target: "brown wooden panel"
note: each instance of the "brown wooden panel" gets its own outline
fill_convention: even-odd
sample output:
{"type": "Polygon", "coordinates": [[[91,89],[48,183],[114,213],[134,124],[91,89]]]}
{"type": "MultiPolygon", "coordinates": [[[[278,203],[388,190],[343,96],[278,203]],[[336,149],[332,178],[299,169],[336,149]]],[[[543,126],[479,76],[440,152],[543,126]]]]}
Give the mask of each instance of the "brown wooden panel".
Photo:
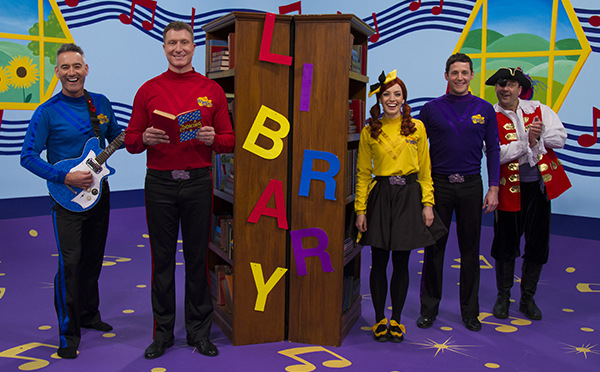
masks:
{"type": "MultiPolygon", "coordinates": [[[[294,121],[293,144],[292,201],[291,230],[298,230],[317,227],[325,231],[329,240],[327,251],[331,259],[334,272],[323,272],[320,259],[316,257],[306,258],[308,276],[298,276],[293,255],[291,262],[289,305],[289,341],[329,345],[341,345],[341,320],[343,277],[344,201],[345,162],[347,153],[349,68],[351,55],[350,26],[347,19],[338,20],[336,16],[326,19],[312,17],[295,22],[294,121]],[[305,150],[321,151],[333,154],[340,160],[340,170],[334,178],[336,182],[335,200],[325,200],[325,183],[321,181],[311,181],[309,197],[298,196],[305,150]],[[310,108],[308,112],[298,110],[303,63],[313,63],[313,72],[310,108]]],[[[325,171],[329,165],[323,161],[316,161],[313,165],[313,171],[325,171]]],[[[303,242],[305,248],[316,246],[316,240],[303,242]]]]}
{"type": "MultiPolygon", "coordinates": [[[[234,85],[235,101],[234,112],[236,138],[234,168],[234,244],[233,285],[234,301],[231,331],[224,325],[226,333],[232,336],[232,344],[237,345],[280,341],[285,339],[285,311],[286,297],[284,277],[269,294],[264,311],[254,311],[257,291],[250,263],[261,264],[265,283],[278,267],[286,267],[286,230],[278,227],[276,218],[264,216],[255,224],[246,221],[271,179],[282,181],[284,198],[287,193],[287,139],[284,139],[284,149],[276,159],[268,160],[242,148],[259,109],[263,105],[288,117],[289,93],[288,83],[290,70],[289,66],[259,61],[259,55],[265,16],[264,14],[234,12],[204,27],[208,33],[220,38],[226,37],[229,32],[235,31],[235,65],[234,85]]],[[[289,55],[291,16],[277,16],[271,52],[289,55]]],[[[269,141],[260,137],[258,144],[266,148],[270,147],[269,141]]],[[[274,208],[274,197],[267,206],[274,208]]],[[[218,322],[223,323],[222,315],[218,322]]]]}

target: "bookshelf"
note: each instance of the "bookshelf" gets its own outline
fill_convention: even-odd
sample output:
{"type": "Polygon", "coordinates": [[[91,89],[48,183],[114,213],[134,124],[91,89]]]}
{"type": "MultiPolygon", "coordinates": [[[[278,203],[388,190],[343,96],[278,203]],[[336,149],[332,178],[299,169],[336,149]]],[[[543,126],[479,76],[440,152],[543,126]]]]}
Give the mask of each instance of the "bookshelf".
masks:
{"type": "MultiPolygon", "coordinates": [[[[360,315],[360,268],[361,246],[344,251],[344,242],[353,208],[354,194],[346,185],[350,170],[348,151],[357,150],[359,135],[348,133],[349,119],[349,99],[366,99],[368,78],[362,74],[350,71],[352,45],[367,46],[368,37],[374,31],[361,20],[352,15],[289,16],[277,14],[270,52],[293,57],[292,66],[258,61],[265,18],[265,13],[234,12],[204,25],[208,44],[212,39],[227,40],[231,33],[235,34],[235,65],[233,69],[208,73],[208,77],[218,82],[227,93],[235,93],[234,126],[236,135],[233,196],[215,191],[214,212],[232,212],[234,249],[232,259],[223,255],[217,247],[211,247],[208,265],[229,264],[233,269],[233,309],[215,305],[215,322],[236,345],[270,342],[285,340],[313,344],[338,346],[360,315]],[[275,159],[267,160],[242,148],[259,110],[263,105],[287,117],[292,126],[289,135],[283,139],[283,150],[275,159]],[[299,189],[305,150],[327,152],[341,161],[340,170],[336,176],[335,201],[324,199],[324,186],[322,181],[311,181],[309,196],[300,196],[299,189]],[[326,250],[331,260],[333,272],[324,272],[318,257],[305,258],[307,275],[298,275],[290,232],[312,228],[322,229],[327,235],[329,242],[326,250]],[[287,230],[278,227],[277,218],[262,215],[256,224],[246,221],[271,180],[282,181],[288,226],[287,230]],[[268,295],[264,311],[255,311],[257,291],[250,265],[256,263],[261,264],[265,282],[279,268],[287,269],[285,276],[276,284],[268,295]],[[304,63],[313,64],[312,87],[309,112],[299,110],[304,63]]],[[[326,171],[324,162],[315,160],[313,172],[326,171]]],[[[269,148],[272,140],[258,137],[257,144],[269,148]]],[[[306,249],[315,244],[316,238],[308,237],[303,240],[306,249]]],[[[266,121],[265,126],[277,129],[277,124],[266,121]]],[[[269,200],[268,208],[275,208],[275,200],[269,200]]]]}
{"type": "MultiPolygon", "coordinates": [[[[325,200],[325,181],[311,181],[309,197],[294,197],[291,201],[291,230],[296,230],[317,227],[326,232],[329,240],[328,251],[334,271],[325,273],[317,257],[306,258],[308,276],[298,276],[295,272],[290,274],[288,336],[289,341],[324,345],[339,346],[352,326],[360,316],[361,306],[359,289],[350,293],[350,308],[343,312],[345,296],[345,276],[351,276],[356,283],[360,283],[360,246],[344,256],[344,242],[353,211],[354,194],[345,187],[347,174],[350,170],[346,165],[349,150],[357,149],[359,135],[348,133],[350,99],[366,99],[368,79],[363,75],[350,71],[351,45],[361,45],[365,48],[372,29],[354,15],[300,15],[294,17],[295,36],[294,63],[294,108],[293,117],[296,124],[293,135],[293,164],[301,164],[306,149],[334,154],[341,161],[340,170],[334,178],[336,182],[335,200],[325,200]],[[299,111],[299,106],[302,69],[305,63],[313,63],[311,102],[309,111],[299,111]]],[[[292,171],[292,195],[298,195],[302,170],[300,166],[293,166],[292,171]]],[[[313,171],[326,171],[329,166],[325,161],[313,162],[313,171]]],[[[295,271],[296,263],[292,254],[290,269],[295,271]]]]}
{"type": "MultiPolygon", "coordinates": [[[[266,106],[278,112],[287,113],[289,104],[289,66],[262,62],[258,59],[265,15],[258,13],[234,12],[206,24],[203,29],[206,33],[207,41],[214,39],[226,41],[230,33],[235,33],[235,69],[206,73],[208,77],[218,82],[227,93],[233,93],[235,98],[234,111],[236,141],[234,151],[234,195],[215,192],[213,209],[215,213],[228,211],[233,214],[233,260],[221,255],[220,250],[212,244],[209,257],[209,268],[214,271],[214,265],[226,263],[233,267],[233,307],[229,313],[225,307],[215,305],[215,322],[231,340],[234,345],[240,345],[280,341],[285,339],[285,310],[287,294],[284,279],[269,293],[264,311],[254,311],[257,291],[250,263],[260,263],[266,281],[278,267],[286,267],[286,230],[279,229],[275,218],[264,216],[255,224],[246,221],[271,179],[282,180],[285,194],[287,186],[287,140],[284,138],[284,150],[276,159],[266,160],[242,148],[245,139],[261,106],[266,106]]],[[[278,16],[274,27],[272,52],[289,55],[289,45],[291,16],[278,16]]],[[[269,147],[268,139],[259,138],[257,143],[262,146],[269,147]]]]}

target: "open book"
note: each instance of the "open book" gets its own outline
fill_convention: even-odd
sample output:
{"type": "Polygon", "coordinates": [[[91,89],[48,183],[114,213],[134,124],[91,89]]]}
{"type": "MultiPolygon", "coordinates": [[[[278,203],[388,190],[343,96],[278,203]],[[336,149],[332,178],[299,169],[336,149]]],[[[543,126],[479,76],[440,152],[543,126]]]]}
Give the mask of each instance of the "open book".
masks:
{"type": "Polygon", "coordinates": [[[202,127],[201,120],[201,113],[200,109],[192,110],[175,115],[155,109],[152,114],[152,122],[153,127],[164,130],[169,137],[170,142],[175,144],[196,138],[198,130],[202,127]]]}

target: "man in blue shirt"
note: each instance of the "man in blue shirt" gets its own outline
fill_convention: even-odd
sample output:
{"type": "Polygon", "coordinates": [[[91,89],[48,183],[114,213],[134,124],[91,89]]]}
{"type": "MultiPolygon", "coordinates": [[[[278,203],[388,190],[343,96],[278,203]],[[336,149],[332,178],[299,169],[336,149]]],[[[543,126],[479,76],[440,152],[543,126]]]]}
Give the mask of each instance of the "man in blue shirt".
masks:
{"type": "MultiPolygon", "coordinates": [[[[64,44],[58,49],[55,72],[61,83],[62,90],[37,108],[32,117],[25,137],[21,154],[21,165],[33,173],[46,180],[86,190],[93,182],[92,172],[88,170],[67,171],[55,166],[58,161],[80,157],[87,141],[95,135],[90,114],[94,109],[99,122],[100,146],[104,147],[105,140],[113,140],[123,131],[118,125],[109,101],[101,94],[89,93],[89,102],[85,97],[84,84],[88,71],[83,50],[75,44],[64,44]],[[43,150],[47,150],[47,161],[39,156],[43,150]]],[[[112,330],[111,326],[101,320],[99,309],[98,280],[102,264],[109,220],[109,188],[105,180],[98,202],[89,209],[79,212],[68,210],[52,199],[52,216],[58,249],[58,269],[55,279],[55,304],[59,325],[59,343],[58,354],[61,358],[76,359],[81,336],[80,328],[90,328],[105,332],[112,330]]]]}

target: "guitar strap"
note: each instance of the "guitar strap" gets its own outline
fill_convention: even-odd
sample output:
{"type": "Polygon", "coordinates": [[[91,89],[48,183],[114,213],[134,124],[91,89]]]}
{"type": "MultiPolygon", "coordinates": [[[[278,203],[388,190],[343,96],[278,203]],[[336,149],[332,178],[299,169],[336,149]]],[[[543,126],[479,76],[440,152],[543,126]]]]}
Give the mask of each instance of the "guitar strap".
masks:
{"type": "Polygon", "coordinates": [[[101,131],[99,123],[99,120],[96,113],[96,109],[92,101],[90,94],[84,88],[84,94],[87,105],[88,111],[92,125],[92,128],[96,137],[100,139],[101,135],[101,131]]]}

